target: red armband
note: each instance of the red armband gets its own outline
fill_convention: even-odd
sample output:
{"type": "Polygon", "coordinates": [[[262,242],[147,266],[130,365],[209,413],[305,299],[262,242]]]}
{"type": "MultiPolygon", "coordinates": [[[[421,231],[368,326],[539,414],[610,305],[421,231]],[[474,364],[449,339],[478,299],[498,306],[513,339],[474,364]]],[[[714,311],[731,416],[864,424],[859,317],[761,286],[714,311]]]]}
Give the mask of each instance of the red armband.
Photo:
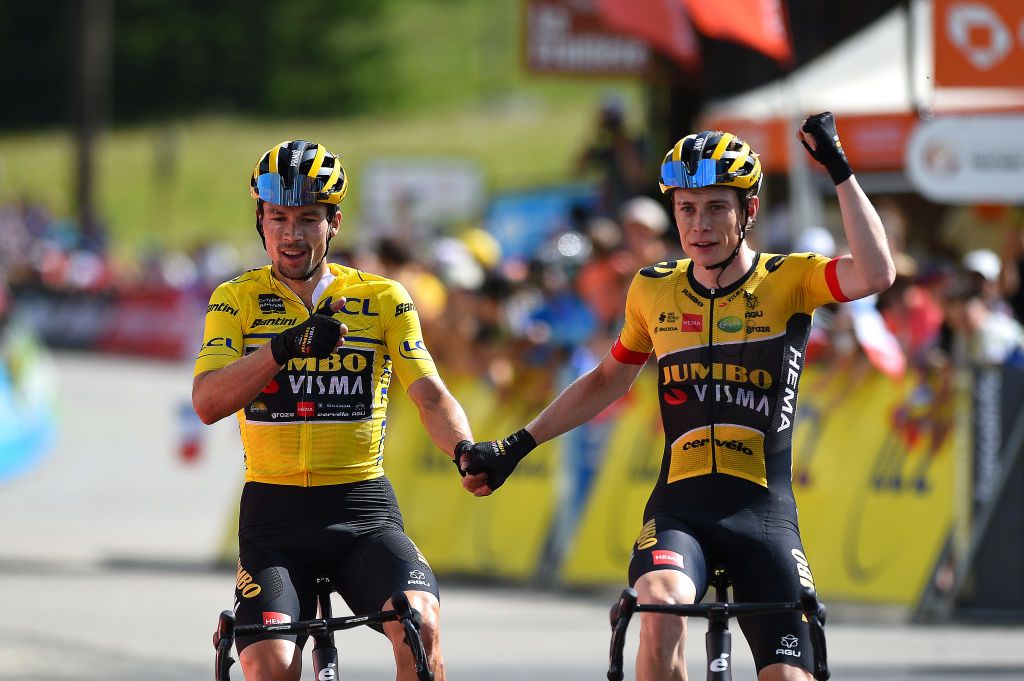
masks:
{"type": "Polygon", "coordinates": [[[621,363],[639,365],[645,364],[651,352],[639,352],[628,349],[621,343],[621,339],[617,338],[611,349],[611,353],[614,358],[621,363]]]}
{"type": "Polygon", "coordinates": [[[844,294],[839,284],[837,272],[838,262],[841,257],[836,257],[829,261],[825,267],[825,278],[830,292],[837,302],[850,302],[851,299],[844,294]]]}

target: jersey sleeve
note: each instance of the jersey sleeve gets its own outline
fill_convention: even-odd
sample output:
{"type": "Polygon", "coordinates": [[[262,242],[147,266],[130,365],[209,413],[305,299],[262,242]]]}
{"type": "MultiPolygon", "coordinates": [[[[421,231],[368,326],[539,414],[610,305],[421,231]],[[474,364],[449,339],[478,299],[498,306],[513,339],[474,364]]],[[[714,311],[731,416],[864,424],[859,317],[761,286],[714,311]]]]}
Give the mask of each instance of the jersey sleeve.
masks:
{"type": "Polygon", "coordinates": [[[646,324],[644,287],[639,272],[634,278],[627,293],[627,297],[623,328],[611,351],[614,358],[622,363],[631,364],[644,364],[654,348],[646,324]]]}
{"type": "Polygon", "coordinates": [[[241,308],[231,287],[223,283],[212,294],[207,310],[202,346],[195,363],[194,375],[221,368],[240,358],[243,350],[243,334],[240,316],[241,308]]]}
{"type": "Polygon", "coordinates": [[[805,269],[801,283],[800,300],[800,306],[803,311],[811,312],[816,308],[829,303],[838,302],[849,302],[850,298],[845,295],[840,287],[837,275],[837,268],[840,257],[831,258],[813,253],[800,253],[789,256],[799,262],[803,263],[805,269]]]}
{"type": "Polygon", "coordinates": [[[406,289],[399,282],[392,282],[380,294],[380,302],[385,344],[391,356],[395,372],[403,386],[407,387],[420,378],[427,376],[438,376],[438,371],[423,341],[421,327],[416,307],[406,289]]]}

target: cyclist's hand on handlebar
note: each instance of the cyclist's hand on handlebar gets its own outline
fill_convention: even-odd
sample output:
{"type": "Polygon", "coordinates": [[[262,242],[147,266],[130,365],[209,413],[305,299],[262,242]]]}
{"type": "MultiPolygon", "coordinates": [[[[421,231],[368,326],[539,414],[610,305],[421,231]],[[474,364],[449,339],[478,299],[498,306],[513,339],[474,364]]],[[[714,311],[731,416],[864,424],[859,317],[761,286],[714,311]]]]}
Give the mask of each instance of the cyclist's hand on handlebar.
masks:
{"type": "Polygon", "coordinates": [[[837,132],[834,118],[832,112],[824,112],[810,116],[804,120],[797,132],[797,138],[807,150],[809,154],[825,168],[836,185],[840,184],[849,178],[853,173],[837,132]]]}
{"type": "Polygon", "coordinates": [[[522,429],[502,440],[473,443],[461,446],[457,450],[460,471],[464,471],[463,487],[477,496],[486,496],[499,488],[513,472],[519,462],[538,445],[528,430],[522,429]]]}
{"type": "Polygon", "coordinates": [[[343,338],[348,330],[346,326],[332,316],[341,309],[346,300],[343,296],[332,302],[332,297],[327,297],[314,313],[304,322],[281,332],[270,341],[271,349],[274,359],[279,365],[283,365],[293,358],[313,357],[322,359],[331,355],[337,347],[343,343],[343,338]]]}

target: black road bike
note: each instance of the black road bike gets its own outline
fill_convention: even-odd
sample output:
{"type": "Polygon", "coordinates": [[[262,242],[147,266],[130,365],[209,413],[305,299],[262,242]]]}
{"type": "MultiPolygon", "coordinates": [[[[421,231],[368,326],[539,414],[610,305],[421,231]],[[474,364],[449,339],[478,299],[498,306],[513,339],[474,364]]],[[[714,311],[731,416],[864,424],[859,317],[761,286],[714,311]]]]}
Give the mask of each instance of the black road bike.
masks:
{"type": "Polygon", "coordinates": [[[714,568],[710,583],[715,591],[715,602],[687,605],[643,604],[637,603],[638,593],[632,588],[625,589],[616,604],[611,608],[610,617],[612,630],[607,677],[608,681],[623,681],[623,653],[627,628],[633,614],[637,612],[659,613],[676,616],[696,616],[708,619],[708,630],[705,638],[707,655],[707,681],[732,681],[730,618],[789,612],[802,612],[810,625],[811,641],[814,659],[812,675],[819,681],[827,681],[829,677],[824,631],[826,608],[818,599],[813,588],[803,588],[799,602],[758,603],[732,603],[728,601],[729,577],[723,568],[714,568]]]}
{"type": "Polygon", "coordinates": [[[320,618],[287,623],[271,624],[236,625],[234,613],[227,609],[220,614],[213,642],[216,649],[215,668],[215,681],[230,681],[230,669],[235,661],[231,656],[231,650],[236,636],[245,636],[271,632],[306,635],[313,639],[312,661],[315,678],[322,681],[335,681],[339,678],[338,651],[334,641],[334,632],[370,624],[398,621],[402,623],[405,633],[405,642],[412,652],[418,681],[433,681],[433,673],[428,667],[426,654],[420,634],[421,616],[418,610],[412,608],[404,591],[395,591],[390,598],[394,609],[347,617],[332,618],[330,596],[332,589],[326,576],[317,580],[318,602],[320,618]]]}

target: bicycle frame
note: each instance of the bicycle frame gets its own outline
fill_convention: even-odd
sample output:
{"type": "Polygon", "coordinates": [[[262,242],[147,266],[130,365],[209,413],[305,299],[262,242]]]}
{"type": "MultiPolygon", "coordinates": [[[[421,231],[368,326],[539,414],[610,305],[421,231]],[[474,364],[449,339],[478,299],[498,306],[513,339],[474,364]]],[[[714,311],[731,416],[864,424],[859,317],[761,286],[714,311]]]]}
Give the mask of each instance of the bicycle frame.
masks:
{"type": "Polygon", "coordinates": [[[811,587],[803,589],[799,602],[759,603],[730,603],[727,599],[728,583],[718,571],[712,581],[717,601],[707,604],[679,605],[639,604],[637,592],[631,588],[625,589],[610,613],[612,636],[609,655],[608,681],[623,681],[623,654],[626,630],[634,612],[659,613],[678,616],[697,616],[706,618],[709,622],[706,639],[708,681],[732,681],[730,618],[789,612],[802,612],[810,625],[812,650],[814,655],[813,676],[819,681],[828,681],[830,674],[828,668],[824,632],[826,610],[811,587]]]}
{"type": "Polygon", "coordinates": [[[390,598],[395,609],[354,616],[334,618],[331,611],[329,581],[324,578],[318,578],[318,600],[320,618],[280,624],[236,625],[234,613],[227,609],[220,614],[213,642],[217,651],[215,661],[215,681],[230,681],[230,668],[236,662],[229,653],[236,637],[272,632],[307,635],[313,639],[312,661],[315,678],[321,681],[336,681],[339,677],[337,648],[334,644],[333,632],[371,624],[393,621],[401,622],[405,631],[405,642],[412,652],[418,681],[433,681],[433,672],[429,669],[425,651],[420,634],[421,618],[419,611],[412,608],[404,591],[395,591],[390,598]]]}

